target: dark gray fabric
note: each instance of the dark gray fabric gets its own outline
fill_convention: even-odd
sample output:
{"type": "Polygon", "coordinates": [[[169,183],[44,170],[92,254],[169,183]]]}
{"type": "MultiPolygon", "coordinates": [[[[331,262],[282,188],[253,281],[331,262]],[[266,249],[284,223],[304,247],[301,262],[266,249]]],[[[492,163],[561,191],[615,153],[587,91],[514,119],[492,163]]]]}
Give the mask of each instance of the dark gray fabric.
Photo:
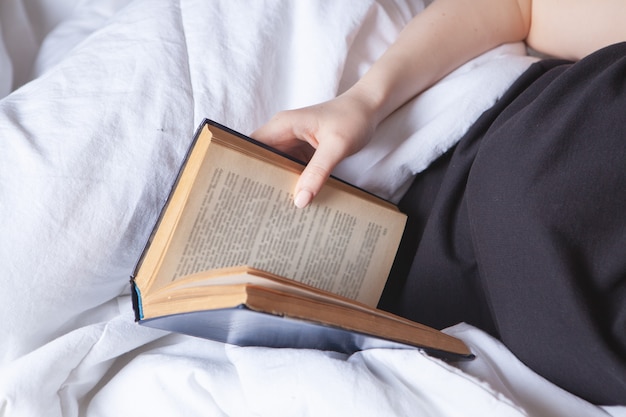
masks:
{"type": "Polygon", "coordinates": [[[469,322],[500,338],[520,359],[541,375],[575,394],[598,404],[626,404],[626,43],[606,48],[574,64],[560,61],[546,61],[533,65],[492,109],[485,113],[451,152],[418,177],[400,205],[410,218],[405,238],[380,306],[412,319],[440,328],[462,321],[469,322]]]}

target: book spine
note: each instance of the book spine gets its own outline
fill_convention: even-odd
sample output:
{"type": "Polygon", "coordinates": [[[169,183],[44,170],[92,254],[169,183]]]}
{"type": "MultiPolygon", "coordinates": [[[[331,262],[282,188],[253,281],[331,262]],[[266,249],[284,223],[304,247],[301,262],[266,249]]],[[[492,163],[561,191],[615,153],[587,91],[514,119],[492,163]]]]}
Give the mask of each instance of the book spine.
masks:
{"type": "Polygon", "coordinates": [[[135,316],[135,321],[137,322],[143,319],[143,315],[141,298],[141,294],[139,289],[134,281],[134,276],[130,279],[131,291],[131,296],[133,309],[135,316]]]}

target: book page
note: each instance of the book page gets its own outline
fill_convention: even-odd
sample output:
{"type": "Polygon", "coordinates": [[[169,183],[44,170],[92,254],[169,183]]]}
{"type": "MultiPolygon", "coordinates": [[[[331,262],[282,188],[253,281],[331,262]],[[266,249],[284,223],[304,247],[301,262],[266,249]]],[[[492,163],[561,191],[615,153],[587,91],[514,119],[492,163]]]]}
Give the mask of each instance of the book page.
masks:
{"type": "Polygon", "coordinates": [[[213,142],[190,194],[191,198],[184,209],[159,275],[157,287],[198,272],[227,267],[245,265],[299,281],[312,286],[372,305],[376,304],[384,286],[405,222],[389,222],[390,210],[346,193],[339,194],[331,187],[325,187],[310,206],[300,210],[294,206],[292,193],[298,174],[213,142]]]}

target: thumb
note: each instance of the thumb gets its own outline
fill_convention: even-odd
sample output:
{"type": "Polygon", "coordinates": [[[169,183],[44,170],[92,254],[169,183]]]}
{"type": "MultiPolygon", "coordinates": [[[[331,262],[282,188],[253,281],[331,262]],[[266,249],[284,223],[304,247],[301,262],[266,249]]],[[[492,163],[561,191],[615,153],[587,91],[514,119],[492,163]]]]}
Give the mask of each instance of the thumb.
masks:
{"type": "Polygon", "coordinates": [[[324,146],[320,144],[307,165],[301,174],[295,188],[294,195],[294,204],[299,208],[306,207],[319,192],[335,167],[342,160],[342,154],[338,150],[331,147],[324,146]]]}

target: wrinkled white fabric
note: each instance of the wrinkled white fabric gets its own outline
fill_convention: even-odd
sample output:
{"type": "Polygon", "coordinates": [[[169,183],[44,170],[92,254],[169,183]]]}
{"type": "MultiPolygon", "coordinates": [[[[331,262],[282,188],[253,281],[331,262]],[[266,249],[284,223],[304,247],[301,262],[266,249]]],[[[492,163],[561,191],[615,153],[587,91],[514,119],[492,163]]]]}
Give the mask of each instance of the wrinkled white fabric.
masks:
{"type": "MultiPolygon", "coordinates": [[[[404,415],[418,409],[425,415],[519,415],[550,398],[521,397],[515,389],[504,390],[496,373],[457,370],[415,351],[374,350],[348,357],[324,352],[235,347],[144,328],[133,323],[128,281],[198,124],[205,116],[248,134],[277,111],[327,100],[352,83],[395,37],[411,16],[421,10],[422,1],[362,0],[343,1],[128,0],[104,1],[74,0],[17,0],[0,2],[0,184],[0,277],[0,415],[7,416],[234,415],[324,414],[329,415],[404,415]]],[[[455,100],[450,94],[465,94],[465,81],[477,69],[502,64],[513,51],[507,49],[482,58],[451,76],[441,90],[434,88],[386,122],[384,133],[397,138],[421,137],[422,128],[435,143],[426,151],[411,147],[419,160],[433,158],[450,145],[476,114],[500,93],[495,91],[482,101],[455,100]],[[437,108],[430,123],[412,119],[425,113],[423,106],[437,108]],[[460,124],[444,115],[458,114],[459,108],[468,115],[460,124]]],[[[383,195],[394,195],[411,171],[392,152],[366,172],[349,167],[350,161],[341,169],[348,176],[387,176],[386,184],[368,184],[383,195]]],[[[492,343],[475,341],[482,355],[491,359],[492,343]]],[[[496,364],[506,370],[510,357],[494,355],[496,364]]],[[[522,56],[510,77],[527,63],[522,56]]],[[[484,81],[484,72],[474,82],[484,81]]]]}

